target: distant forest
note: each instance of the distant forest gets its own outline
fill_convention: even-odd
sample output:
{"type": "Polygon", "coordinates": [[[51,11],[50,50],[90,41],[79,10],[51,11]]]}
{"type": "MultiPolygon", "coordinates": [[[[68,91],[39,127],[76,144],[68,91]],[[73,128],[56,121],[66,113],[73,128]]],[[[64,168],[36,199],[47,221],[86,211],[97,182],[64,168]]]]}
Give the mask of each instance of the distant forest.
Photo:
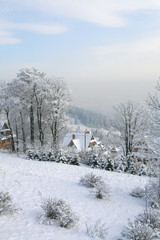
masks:
{"type": "Polygon", "coordinates": [[[109,121],[105,115],[103,114],[81,108],[73,106],[70,106],[67,112],[67,115],[72,118],[75,119],[75,124],[82,124],[88,127],[95,128],[101,128],[108,129],[109,127],[109,121]]]}

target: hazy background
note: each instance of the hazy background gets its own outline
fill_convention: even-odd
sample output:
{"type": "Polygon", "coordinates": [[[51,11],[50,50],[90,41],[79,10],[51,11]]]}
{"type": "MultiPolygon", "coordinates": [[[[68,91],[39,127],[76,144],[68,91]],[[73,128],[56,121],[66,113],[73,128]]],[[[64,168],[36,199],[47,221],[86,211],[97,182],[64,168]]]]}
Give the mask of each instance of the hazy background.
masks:
{"type": "Polygon", "coordinates": [[[136,0],[132,1],[124,0],[36,0],[0,0],[0,80],[8,80],[13,79],[20,68],[27,67],[34,67],[51,75],[63,77],[70,87],[75,97],[73,104],[82,107],[97,111],[106,112],[111,109],[113,105],[128,99],[132,99],[144,103],[147,96],[148,92],[154,92],[154,87],[160,75],[160,0],[136,0]]]}

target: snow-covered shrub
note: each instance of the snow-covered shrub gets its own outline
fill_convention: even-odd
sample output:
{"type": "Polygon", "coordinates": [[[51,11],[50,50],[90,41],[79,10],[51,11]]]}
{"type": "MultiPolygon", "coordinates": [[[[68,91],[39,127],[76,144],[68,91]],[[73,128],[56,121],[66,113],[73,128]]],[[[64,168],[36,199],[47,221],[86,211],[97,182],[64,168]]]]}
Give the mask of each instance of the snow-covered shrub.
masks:
{"type": "Polygon", "coordinates": [[[71,165],[80,165],[79,157],[78,154],[73,152],[62,149],[56,149],[51,151],[49,151],[47,157],[48,155],[48,160],[50,161],[54,161],[58,163],[70,164],[71,165]]]}
{"type": "Polygon", "coordinates": [[[65,150],[61,149],[55,149],[54,154],[54,158],[55,160],[53,161],[60,163],[67,163],[66,153],[65,150]]]}
{"type": "Polygon", "coordinates": [[[106,223],[102,223],[100,219],[98,219],[93,226],[89,225],[86,223],[86,229],[87,233],[93,237],[97,237],[101,239],[105,239],[107,234],[108,234],[108,229],[105,224],[106,223]]]}
{"type": "Polygon", "coordinates": [[[66,163],[71,165],[75,165],[79,166],[80,164],[80,159],[78,153],[73,152],[69,151],[66,151],[66,156],[67,162],[66,163]]]}
{"type": "Polygon", "coordinates": [[[47,198],[49,199],[44,199],[42,200],[42,204],[41,206],[44,212],[44,214],[45,215],[41,216],[41,223],[52,225],[54,224],[54,221],[57,221],[61,227],[68,228],[74,227],[77,223],[79,219],[78,218],[73,212],[71,208],[64,200],[60,199],[52,198],[47,198]]]}
{"type": "Polygon", "coordinates": [[[89,166],[93,168],[103,169],[111,171],[115,170],[114,169],[114,160],[112,159],[103,152],[105,151],[102,151],[102,150],[98,148],[97,150],[97,148],[95,149],[90,151],[85,155],[87,155],[87,159],[85,163],[89,166]]]}
{"type": "Polygon", "coordinates": [[[116,171],[121,172],[125,172],[141,176],[142,175],[147,175],[147,164],[144,164],[142,160],[138,157],[132,154],[127,155],[129,156],[121,156],[119,160],[117,159],[116,158],[115,167],[116,171]]]}
{"type": "Polygon", "coordinates": [[[138,217],[136,219],[142,223],[144,224],[148,224],[152,229],[156,229],[160,234],[160,212],[158,211],[156,211],[150,208],[150,209],[145,210],[145,211],[138,215],[138,217]]]}
{"type": "Polygon", "coordinates": [[[158,177],[158,173],[157,169],[159,169],[159,162],[157,160],[153,159],[149,161],[147,161],[147,166],[146,173],[147,171],[146,175],[152,177],[158,177]]]}
{"type": "Polygon", "coordinates": [[[10,194],[7,192],[0,192],[0,216],[3,215],[7,215],[16,213],[18,209],[15,206],[12,202],[12,198],[10,194]]]}
{"type": "Polygon", "coordinates": [[[129,221],[128,224],[128,225],[122,233],[121,233],[124,238],[130,240],[152,240],[156,238],[156,235],[154,230],[150,227],[148,223],[143,223],[140,221],[135,220],[134,222],[129,221]]]}
{"type": "Polygon", "coordinates": [[[114,171],[115,170],[114,159],[113,159],[109,157],[106,158],[105,168],[103,169],[110,171],[114,171]]]}
{"type": "Polygon", "coordinates": [[[91,192],[92,195],[99,199],[109,199],[109,190],[108,186],[104,183],[103,182],[99,182],[95,184],[94,188],[91,192]]]}
{"type": "Polygon", "coordinates": [[[121,156],[119,160],[118,158],[115,164],[115,168],[117,172],[126,172],[127,166],[126,157],[125,156],[121,156]]]}
{"type": "Polygon", "coordinates": [[[160,192],[158,178],[156,179],[149,184],[147,184],[145,188],[145,192],[144,199],[146,200],[147,204],[148,204],[153,208],[158,208],[156,209],[160,208],[160,192]]]}
{"type": "Polygon", "coordinates": [[[81,184],[87,187],[93,188],[98,184],[104,184],[103,180],[101,176],[98,176],[92,173],[89,173],[84,176],[82,178],[81,176],[80,183],[81,184]]]}
{"type": "Polygon", "coordinates": [[[130,195],[134,196],[135,197],[143,198],[145,194],[145,190],[144,189],[140,187],[137,187],[133,189],[130,193],[130,195]]]}
{"type": "MultiPolygon", "coordinates": [[[[47,154],[43,152],[41,152],[39,157],[39,161],[49,161],[47,154]]],[[[35,156],[36,156],[35,154],[34,158],[35,160],[35,156]]]]}
{"type": "Polygon", "coordinates": [[[29,160],[33,160],[35,155],[34,153],[35,152],[29,149],[27,152],[27,154],[26,158],[29,160]]]}

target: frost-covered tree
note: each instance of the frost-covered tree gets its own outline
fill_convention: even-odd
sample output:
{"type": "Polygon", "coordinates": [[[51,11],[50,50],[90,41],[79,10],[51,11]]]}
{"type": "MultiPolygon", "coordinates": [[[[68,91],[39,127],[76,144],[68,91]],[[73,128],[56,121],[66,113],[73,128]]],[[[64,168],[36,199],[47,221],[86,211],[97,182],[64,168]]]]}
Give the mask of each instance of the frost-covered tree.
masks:
{"type": "Polygon", "coordinates": [[[132,153],[133,149],[138,143],[143,141],[146,128],[146,120],[147,122],[146,112],[144,108],[132,101],[127,101],[129,102],[123,103],[121,104],[116,107],[114,107],[115,113],[114,124],[116,128],[117,129],[121,132],[121,136],[122,146],[124,151],[124,155],[126,156],[131,153],[132,153]]]}
{"type": "MultiPolygon", "coordinates": [[[[8,122],[8,125],[11,130],[11,135],[13,135],[12,132],[16,133],[17,151],[19,148],[19,143],[21,143],[24,153],[29,145],[34,148],[35,147],[43,147],[47,143],[51,143],[52,141],[52,146],[56,147],[59,143],[59,141],[65,128],[64,128],[66,119],[65,115],[69,101],[71,100],[71,96],[70,91],[65,82],[58,78],[48,78],[45,73],[41,72],[34,68],[29,69],[25,68],[19,71],[16,78],[4,87],[4,86],[1,87],[0,96],[0,108],[1,112],[5,113],[6,118],[8,122]]],[[[13,143],[12,150],[14,150],[14,140],[13,143]]]]}
{"type": "Polygon", "coordinates": [[[147,101],[148,107],[149,107],[151,111],[151,115],[150,134],[150,143],[154,152],[156,153],[158,160],[158,166],[157,170],[158,180],[158,201],[160,205],[160,140],[159,136],[160,130],[160,98],[158,97],[158,93],[160,90],[160,79],[157,83],[156,88],[157,92],[155,95],[151,95],[149,94],[147,101]]]}
{"type": "Polygon", "coordinates": [[[26,68],[24,69],[20,69],[19,74],[18,72],[17,77],[16,86],[18,87],[19,93],[19,99],[25,106],[27,105],[30,122],[30,137],[31,145],[34,145],[35,137],[35,114],[37,114],[37,119],[39,128],[38,129],[40,133],[40,140],[42,144],[43,142],[43,138],[41,132],[41,117],[40,119],[41,113],[42,97],[38,96],[42,94],[42,89],[39,89],[41,84],[44,85],[45,83],[45,73],[41,72],[34,68],[30,69],[26,68]]]}
{"type": "Polygon", "coordinates": [[[53,77],[53,78],[48,79],[47,83],[48,85],[48,97],[47,95],[48,103],[48,112],[47,121],[49,125],[52,137],[52,144],[55,149],[59,143],[60,139],[61,139],[65,129],[66,115],[65,116],[67,108],[67,107],[72,98],[71,95],[71,93],[68,87],[65,82],[61,79],[53,77]]]}

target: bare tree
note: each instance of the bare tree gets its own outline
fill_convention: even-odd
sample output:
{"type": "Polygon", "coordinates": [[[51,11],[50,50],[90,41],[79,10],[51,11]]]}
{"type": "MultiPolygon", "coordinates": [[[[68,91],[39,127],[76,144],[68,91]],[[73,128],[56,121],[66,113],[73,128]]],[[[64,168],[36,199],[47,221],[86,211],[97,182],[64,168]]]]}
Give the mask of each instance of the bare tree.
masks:
{"type": "Polygon", "coordinates": [[[143,141],[145,133],[146,127],[147,118],[146,117],[146,112],[143,107],[142,107],[138,104],[132,101],[127,101],[129,102],[123,103],[114,108],[116,115],[115,114],[114,124],[117,130],[118,129],[121,133],[121,138],[125,157],[126,156],[131,153],[132,153],[133,149],[138,143],[143,141]]]}
{"type": "Polygon", "coordinates": [[[158,199],[159,197],[158,201],[160,205],[160,137],[159,139],[160,133],[160,100],[158,96],[158,92],[160,91],[160,80],[158,81],[157,82],[156,89],[157,91],[155,95],[149,95],[147,99],[147,103],[149,108],[150,108],[151,112],[151,116],[150,121],[151,119],[150,136],[151,136],[150,139],[151,145],[155,153],[157,154],[158,158],[158,186],[159,184],[158,199]]]}

